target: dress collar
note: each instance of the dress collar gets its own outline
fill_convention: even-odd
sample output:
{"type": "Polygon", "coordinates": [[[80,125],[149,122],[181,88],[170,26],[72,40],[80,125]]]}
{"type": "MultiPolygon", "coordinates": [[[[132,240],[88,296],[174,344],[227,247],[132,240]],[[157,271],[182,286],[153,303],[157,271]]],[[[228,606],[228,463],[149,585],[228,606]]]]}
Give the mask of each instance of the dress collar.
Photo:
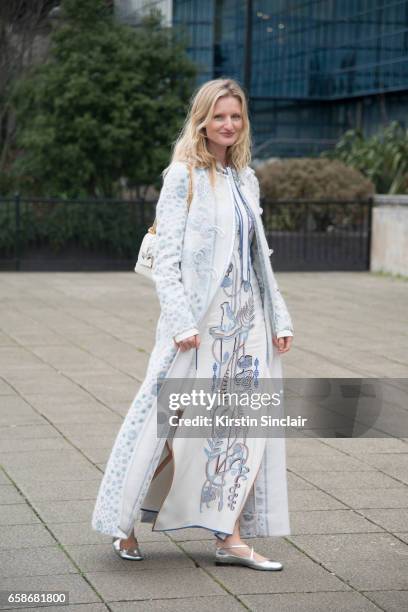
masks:
{"type": "Polygon", "coordinates": [[[216,171],[224,176],[228,175],[227,167],[230,168],[233,175],[235,179],[238,183],[238,185],[242,185],[245,174],[245,169],[239,172],[236,171],[236,169],[230,166],[224,167],[217,159],[216,164],[216,171]]]}
{"type": "Polygon", "coordinates": [[[216,164],[216,168],[218,172],[219,170],[222,174],[226,174],[227,173],[226,169],[217,159],[216,164]]]}

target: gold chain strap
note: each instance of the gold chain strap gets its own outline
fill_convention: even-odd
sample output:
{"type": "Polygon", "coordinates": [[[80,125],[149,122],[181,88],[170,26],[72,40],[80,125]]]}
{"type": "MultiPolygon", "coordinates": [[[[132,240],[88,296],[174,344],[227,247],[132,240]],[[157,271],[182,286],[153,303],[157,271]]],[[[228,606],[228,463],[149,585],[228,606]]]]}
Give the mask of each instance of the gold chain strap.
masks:
{"type": "MultiPolygon", "coordinates": [[[[191,204],[193,193],[193,188],[192,184],[193,180],[192,173],[192,167],[189,163],[188,167],[189,171],[189,181],[188,198],[187,200],[188,210],[191,204]]],[[[152,226],[148,228],[148,232],[152,234],[156,234],[157,220],[157,218],[155,218],[152,226]]]]}

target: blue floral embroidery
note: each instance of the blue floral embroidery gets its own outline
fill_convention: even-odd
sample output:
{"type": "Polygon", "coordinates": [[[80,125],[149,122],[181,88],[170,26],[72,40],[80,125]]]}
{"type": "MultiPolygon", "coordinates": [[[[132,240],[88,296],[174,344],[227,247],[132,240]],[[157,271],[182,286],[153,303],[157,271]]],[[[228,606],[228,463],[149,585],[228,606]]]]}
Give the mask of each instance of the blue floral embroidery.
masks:
{"type": "MultiPolygon", "coordinates": [[[[243,209],[235,199],[237,233],[235,238],[237,247],[233,253],[232,260],[221,283],[220,290],[225,299],[220,302],[220,317],[219,324],[209,328],[208,332],[213,337],[212,350],[214,361],[212,366],[213,374],[212,392],[226,390],[230,381],[236,386],[249,390],[259,372],[259,360],[246,352],[245,343],[254,324],[255,310],[252,285],[250,279],[250,261],[242,262],[243,253],[250,257],[249,247],[243,248],[244,240],[243,232],[248,230],[249,245],[254,233],[254,221],[248,208],[243,209]],[[247,278],[243,280],[243,269],[247,278]]],[[[249,452],[246,443],[246,428],[217,428],[213,426],[211,438],[207,438],[208,446],[204,448],[207,458],[205,469],[206,477],[201,491],[200,512],[204,505],[208,508],[215,503],[219,512],[226,506],[231,512],[235,509],[242,481],[247,481],[249,452]]],[[[212,411],[213,423],[218,413],[222,413],[225,408],[221,404],[212,411]]],[[[237,416],[234,409],[231,417],[237,416]]]]}

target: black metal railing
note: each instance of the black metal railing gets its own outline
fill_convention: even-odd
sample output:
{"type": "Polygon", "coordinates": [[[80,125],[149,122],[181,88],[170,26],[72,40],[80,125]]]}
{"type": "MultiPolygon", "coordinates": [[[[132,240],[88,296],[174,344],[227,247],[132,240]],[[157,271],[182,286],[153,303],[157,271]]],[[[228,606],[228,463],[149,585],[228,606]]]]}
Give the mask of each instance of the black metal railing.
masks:
{"type": "Polygon", "coordinates": [[[17,195],[12,198],[0,198],[0,270],[129,270],[134,265],[142,238],[154,218],[156,202],[137,200],[78,199],[72,200],[56,198],[24,198],[17,195]]]}
{"type": "Polygon", "coordinates": [[[314,201],[310,200],[262,201],[263,213],[263,220],[269,245],[273,249],[272,262],[274,269],[283,271],[320,270],[368,270],[370,266],[370,254],[372,211],[373,201],[369,199],[364,201],[314,201]]]}
{"type": "MultiPolygon", "coordinates": [[[[55,198],[46,199],[21,197],[17,194],[10,198],[0,198],[0,270],[59,270],[63,271],[88,270],[131,270],[134,265],[142,238],[154,218],[156,202],[137,200],[70,200],[55,198]]],[[[263,220],[269,245],[273,250],[272,263],[275,270],[369,270],[372,201],[313,201],[307,200],[273,201],[262,199],[263,220]]]]}

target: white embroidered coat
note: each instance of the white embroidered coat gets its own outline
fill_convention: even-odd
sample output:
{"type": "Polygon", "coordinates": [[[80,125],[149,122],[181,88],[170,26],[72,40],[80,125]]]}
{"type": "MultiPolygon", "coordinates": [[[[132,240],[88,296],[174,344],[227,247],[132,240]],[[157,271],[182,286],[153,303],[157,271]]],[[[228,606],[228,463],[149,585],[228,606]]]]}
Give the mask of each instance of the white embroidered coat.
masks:
{"type": "MultiPolygon", "coordinates": [[[[165,440],[156,436],[156,400],[161,378],[184,378],[194,356],[195,350],[182,352],[175,347],[174,338],[193,328],[198,330],[229,264],[235,235],[235,218],[233,198],[231,194],[229,222],[222,227],[216,224],[216,202],[207,169],[195,168],[193,174],[193,195],[189,210],[187,204],[189,177],[187,166],[182,162],[173,162],[165,177],[157,205],[157,249],[153,276],[161,308],[154,345],[144,381],[134,399],[115,440],[99,490],[92,518],[92,526],[95,530],[117,537],[129,537],[135,522],[142,514],[140,509],[163,451],[165,440]],[[214,261],[215,241],[220,241],[222,256],[214,261]]],[[[242,537],[290,535],[287,493],[285,438],[269,438],[254,486],[246,501],[240,523],[242,537]]],[[[260,286],[267,329],[268,360],[273,378],[280,378],[282,374],[280,354],[272,343],[272,334],[280,336],[293,335],[292,321],[278,287],[270,262],[270,252],[262,224],[258,181],[253,170],[249,166],[238,174],[243,193],[255,214],[255,246],[252,250],[253,264],[260,286]]]]}

